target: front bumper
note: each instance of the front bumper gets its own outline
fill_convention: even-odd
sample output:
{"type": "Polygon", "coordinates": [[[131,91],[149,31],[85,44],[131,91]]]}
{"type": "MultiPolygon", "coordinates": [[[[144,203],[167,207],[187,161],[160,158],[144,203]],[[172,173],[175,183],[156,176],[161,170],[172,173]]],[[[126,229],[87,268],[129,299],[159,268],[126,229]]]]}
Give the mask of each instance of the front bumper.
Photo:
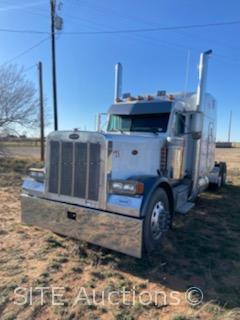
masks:
{"type": "Polygon", "coordinates": [[[34,225],[42,228],[49,229],[54,232],[77,239],[82,240],[133,256],[140,258],[142,255],[142,234],[143,220],[98,210],[44,199],[32,196],[23,193],[21,196],[22,216],[21,214],[22,222],[28,225],[34,225]]]}

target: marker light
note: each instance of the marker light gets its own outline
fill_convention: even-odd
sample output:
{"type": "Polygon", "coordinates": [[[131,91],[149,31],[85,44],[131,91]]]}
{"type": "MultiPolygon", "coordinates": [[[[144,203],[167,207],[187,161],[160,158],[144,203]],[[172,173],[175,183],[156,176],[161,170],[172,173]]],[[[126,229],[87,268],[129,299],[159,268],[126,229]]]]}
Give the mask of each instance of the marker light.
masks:
{"type": "Polygon", "coordinates": [[[136,99],[137,98],[131,96],[127,98],[127,101],[135,101],[136,99]]]}

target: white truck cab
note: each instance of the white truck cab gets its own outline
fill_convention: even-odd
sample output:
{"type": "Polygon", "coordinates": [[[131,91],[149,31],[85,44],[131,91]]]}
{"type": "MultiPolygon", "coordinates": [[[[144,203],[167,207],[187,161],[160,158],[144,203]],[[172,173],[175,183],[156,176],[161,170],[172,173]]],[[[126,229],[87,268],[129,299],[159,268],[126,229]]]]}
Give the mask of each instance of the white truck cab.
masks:
{"type": "Polygon", "coordinates": [[[108,125],[105,131],[88,132],[76,130],[72,131],[55,131],[47,137],[45,168],[41,171],[32,169],[29,177],[25,179],[21,196],[22,208],[22,222],[27,224],[49,229],[56,233],[83,240],[137,257],[141,257],[144,250],[152,251],[158,248],[161,240],[170,227],[175,213],[185,214],[191,209],[198,194],[208,188],[209,184],[220,188],[226,181],[226,163],[215,163],[216,117],[216,101],[211,95],[205,92],[207,61],[210,50],[200,55],[199,85],[196,93],[167,93],[161,90],[155,95],[139,96],[121,95],[121,78],[122,68],[119,63],[116,67],[116,80],[114,104],[108,109],[108,125]]]}

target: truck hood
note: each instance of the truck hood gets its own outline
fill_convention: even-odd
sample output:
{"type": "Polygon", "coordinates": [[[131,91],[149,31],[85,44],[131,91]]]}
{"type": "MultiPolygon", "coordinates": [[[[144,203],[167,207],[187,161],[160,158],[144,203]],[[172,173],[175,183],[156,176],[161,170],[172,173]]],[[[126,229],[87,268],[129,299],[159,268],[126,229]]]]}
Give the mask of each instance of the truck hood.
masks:
{"type": "Polygon", "coordinates": [[[105,138],[110,141],[112,141],[112,179],[126,179],[131,176],[138,175],[157,175],[157,171],[160,167],[160,159],[161,149],[163,145],[165,140],[165,136],[148,134],[144,135],[122,134],[104,134],[105,138]]]}

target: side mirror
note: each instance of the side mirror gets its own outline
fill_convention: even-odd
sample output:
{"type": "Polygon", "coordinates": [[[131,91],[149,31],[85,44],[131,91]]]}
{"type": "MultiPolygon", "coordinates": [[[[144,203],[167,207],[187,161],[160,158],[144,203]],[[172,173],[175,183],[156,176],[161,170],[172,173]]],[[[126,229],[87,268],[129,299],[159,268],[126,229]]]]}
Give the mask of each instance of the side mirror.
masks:
{"type": "Polygon", "coordinates": [[[191,125],[192,138],[193,140],[197,140],[201,139],[202,135],[203,125],[203,113],[201,112],[197,112],[193,114],[192,119],[192,127],[191,125]]]}

